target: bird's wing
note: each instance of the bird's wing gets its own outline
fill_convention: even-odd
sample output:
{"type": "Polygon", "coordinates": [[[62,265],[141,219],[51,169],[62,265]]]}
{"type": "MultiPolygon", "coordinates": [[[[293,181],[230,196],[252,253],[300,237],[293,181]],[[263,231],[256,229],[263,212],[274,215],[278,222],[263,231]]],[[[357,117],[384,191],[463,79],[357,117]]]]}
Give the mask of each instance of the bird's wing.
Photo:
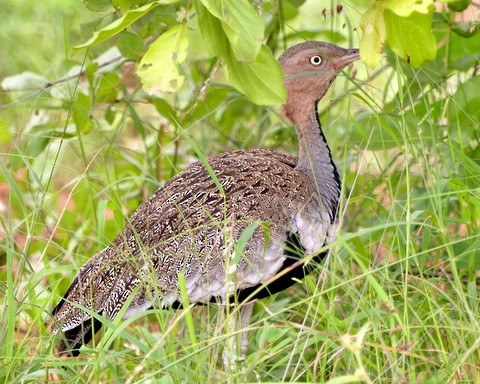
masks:
{"type": "MultiPolygon", "coordinates": [[[[285,237],[287,232],[288,218],[285,212],[291,202],[309,199],[308,183],[294,169],[296,162],[295,157],[272,151],[260,150],[237,151],[210,158],[209,163],[216,176],[217,183],[201,162],[194,163],[185,170],[170,180],[136,210],[127,225],[109,247],[95,255],[83,266],[53,313],[55,318],[54,329],[75,333],[71,338],[80,341],[91,316],[82,308],[105,314],[111,319],[115,317],[137,285],[143,280],[152,285],[162,295],[168,295],[175,291],[176,297],[178,272],[197,276],[208,275],[215,268],[224,273],[222,262],[226,247],[224,239],[226,219],[234,223],[232,241],[236,241],[250,221],[274,222],[285,237]],[[223,187],[225,197],[219,192],[218,183],[223,187]],[[151,276],[152,267],[156,275],[151,276]]],[[[140,307],[146,302],[147,289],[141,287],[133,304],[140,307]]]]}

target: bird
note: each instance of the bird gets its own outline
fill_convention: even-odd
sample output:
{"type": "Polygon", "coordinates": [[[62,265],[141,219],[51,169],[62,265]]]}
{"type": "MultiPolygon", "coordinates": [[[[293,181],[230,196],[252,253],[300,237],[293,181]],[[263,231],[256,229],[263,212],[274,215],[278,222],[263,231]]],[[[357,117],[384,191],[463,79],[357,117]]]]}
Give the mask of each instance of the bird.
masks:
{"type": "MultiPolygon", "coordinates": [[[[57,355],[79,356],[81,346],[89,342],[102,325],[101,316],[113,321],[122,310],[124,319],[150,308],[181,308],[180,280],[184,282],[189,302],[193,304],[207,304],[216,301],[226,305],[242,304],[242,324],[249,324],[253,302],[290,287],[313,270],[311,259],[319,263],[326,255],[325,245],[334,240],[337,229],[338,208],[341,191],[341,181],[319,121],[318,104],[340,71],[360,58],[358,49],[345,49],[333,44],[317,41],[305,41],[288,48],[278,59],[283,71],[287,98],[280,111],[294,125],[299,143],[298,157],[268,149],[236,150],[209,157],[206,162],[196,161],[165,183],[134,212],[124,228],[110,245],[90,258],[80,269],[66,292],[52,312],[52,332],[61,334],[56,350],[57,355]]],[[[242,353],[246,352],[246,340],[242,340],[242,353]]]]}

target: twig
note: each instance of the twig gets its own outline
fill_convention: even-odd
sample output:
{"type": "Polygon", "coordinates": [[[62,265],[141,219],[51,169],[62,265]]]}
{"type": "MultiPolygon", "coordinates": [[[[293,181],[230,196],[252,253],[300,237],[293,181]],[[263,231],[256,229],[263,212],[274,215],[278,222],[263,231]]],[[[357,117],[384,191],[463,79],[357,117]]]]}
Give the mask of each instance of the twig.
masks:
{"type": "MultiPolygon", "coordinates": [[[[21,103],[31,99],[35,97],[41,93],[49,89],[58,85],[85,75],[85,70],[83,69],[75,74],[70,75],[51,82],[48,82],[39,88],[33,89],[26,89],[21,91],[15,90],[1,90],[4,92],[22,92],[26,91],[31,93],[7,104],[0,106],[0,111],[7,109],[13,106],[21,103]]],[[[98,68],[103,68],[116,62],[122,60],[128,61],[123,56],[119,56],[101,64],[100,64],[98,68]]]]}

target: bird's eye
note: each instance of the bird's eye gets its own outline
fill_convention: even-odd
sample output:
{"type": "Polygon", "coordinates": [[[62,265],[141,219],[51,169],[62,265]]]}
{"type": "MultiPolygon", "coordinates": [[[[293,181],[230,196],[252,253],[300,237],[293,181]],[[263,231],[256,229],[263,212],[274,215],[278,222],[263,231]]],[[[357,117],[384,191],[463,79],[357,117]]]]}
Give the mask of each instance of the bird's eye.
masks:
{"type": "Polygon", "coordinates": [[[310,63],[314,65],[320,65],[322,61],[322,58],[320,56],[316,55],[317,56],[312,56],[310,59],[310,63]]]}

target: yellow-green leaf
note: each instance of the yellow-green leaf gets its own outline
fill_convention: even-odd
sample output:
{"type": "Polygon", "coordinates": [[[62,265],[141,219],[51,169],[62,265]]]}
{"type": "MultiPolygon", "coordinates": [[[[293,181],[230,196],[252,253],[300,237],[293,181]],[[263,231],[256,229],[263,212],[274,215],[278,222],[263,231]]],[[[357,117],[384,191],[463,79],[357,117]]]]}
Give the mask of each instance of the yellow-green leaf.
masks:
{"type": "Polygon", "coordinates": [[[387,41],[390,48],[399,56],[412,66],[417,67],[425,61],[436,59],[436,42],[432,32],[431,24],[433,15],[414,12],[409,17],[401,17],[390,11],[386,10],[384,16],[387,29],[387,41]]]}
{"type": "Polygon", "coordinates": [[[385,0],[380,3],[384,8],[391,11],[399,16],[408,17],[412,12],[425,13],[431,13],[434,9],[433,0],[385,0]]]}
{"type": "Polygon", "coordinates": [[[147,92],[154,93],[155,91],[170,92],[174,92],[182,86],[185,77],[179,73],[179,65],[185,61],[187,53],[188,43],[188,36],[186,23],[174,27],[164,33],[150,45],[149,49],[140,61],[137,73],[141,79],[143,85],[147,92]]]}
{"type": "Polygon", "coordinates": [[[159,5],[165,3],[162,1],[155,1],[141,7],[131,10],[127,12],[120,18],[116,20],[102,29],[94,33],[92,37],[86,42],[78,46],[74,47],[74,49],[78,49],[85,48],[104,41],[114,36],[126,28],[141,17],[143,16],[159,5]]]}
{"type": "Polygon", "coordinates": [[[5,121],[1,120],[0,121],[0,143],[4,144],[5,143],[10,143],[12,138],[11,130],[5,121]]]}
{"type": "Polygon", "coordinates": [[[367,65],[374,68],[378,63],[381,57],[381,54],[386,35],[386,30],[384,18],[384,8],[375,3],[363,16],[360,22],[360,26],[362,30],[363,35],[360,41],[360,53],[362,61],[367,65]]]}

